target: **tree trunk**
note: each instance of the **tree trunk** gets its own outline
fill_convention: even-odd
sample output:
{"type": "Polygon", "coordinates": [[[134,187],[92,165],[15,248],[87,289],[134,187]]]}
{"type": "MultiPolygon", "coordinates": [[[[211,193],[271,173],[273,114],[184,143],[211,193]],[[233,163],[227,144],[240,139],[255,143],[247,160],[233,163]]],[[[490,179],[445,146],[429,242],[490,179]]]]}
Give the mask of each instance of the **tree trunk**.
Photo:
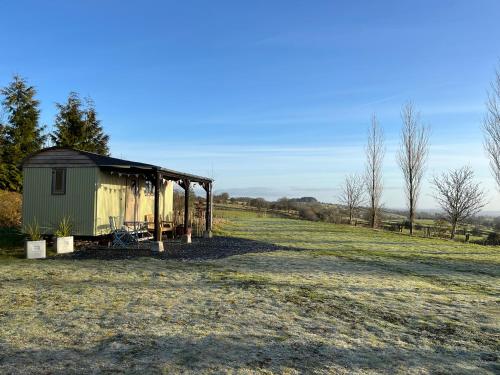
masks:
{"type": "Polygon", "coordinates": [[[410,224],[409,226],[410,236],[414,235],[413,234],[414,215],[414,202],[412,197],[410,197],[409,220],[410,224]]]}
{"type": "Polygon", "coordinates": [[[453,222],[452,225],[451,234],[450,238],[453,239],[454,239],[455,235],[456,227],[456,222],[453,222]]]}
{"type": "Polygon", "coordinates": [[[372,196],[372,204],[371,221],[371,227],[374,228],[375,228],[376,218],[376,214],[375,209],[376,211],[375,204],[375,200],[372,196]]]}

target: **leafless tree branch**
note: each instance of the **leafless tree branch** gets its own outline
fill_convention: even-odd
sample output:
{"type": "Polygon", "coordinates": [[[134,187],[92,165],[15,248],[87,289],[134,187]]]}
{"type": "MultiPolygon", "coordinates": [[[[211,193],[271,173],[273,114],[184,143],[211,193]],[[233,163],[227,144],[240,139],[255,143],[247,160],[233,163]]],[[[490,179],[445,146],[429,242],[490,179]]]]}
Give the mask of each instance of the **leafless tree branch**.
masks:
{"type": "Polygon", "coordinates": [[[440,206],[443,210],[446,218],[452,226],[451,237],[453,240],[457,224],[479,212],[485,204],[485,192],[480,188],[480,184],[473,181],[474,175],[471,167],[463,167],[443,174],[439,177],[433,177],[433,184],[435,192],[434,196],[440,206]]]}
{"type": "Polygon", "coordinates": [[[353,174],[346,176],[344,183],[341,188],[340,201],[347,206],[349,214],[349,222],[351,225],[354,216],[359,207],[362,203],[364,198],[364,187],[363,180],[359,175],[353,174]]]}
{"type": "Polygon", "coordinates": [[[500,66],[496,72],[496,76],[491,85],[491,90],[488,94],[488,99],[486,104],[487,108],[487,113],[483,125],[485,137],[485,141],[484,143],[485,149],[490,159],[490,166],[498,188],[500,191],[500,66]]]}
{"type": "Polygon", "coordinates": [[[401,116],[403,124],[401,135],[401,143],[399,152],[397,156],[398,163],[403,173],[409,213],[410,229],[410,234],[413,234],[413,227],[418,199],[428,154],[429,133],[429,129],[421,125],[419,113],[415,109],[412,103],[410,101],[402,107],[401,116]]]}
{"type": "Polygon", "coordinates": [[[373,114],[368,136],[368,142],[365,150],[366,156],[366,167],[364,179],[369,201],[369,206],[370,224],[372,228],[376,228],[379,217],[381,202],[380,203],[383,189],[382,180],[382,164],[385,153],[384,140],[383,132],[378,123],[376,116],[373,114]]]}

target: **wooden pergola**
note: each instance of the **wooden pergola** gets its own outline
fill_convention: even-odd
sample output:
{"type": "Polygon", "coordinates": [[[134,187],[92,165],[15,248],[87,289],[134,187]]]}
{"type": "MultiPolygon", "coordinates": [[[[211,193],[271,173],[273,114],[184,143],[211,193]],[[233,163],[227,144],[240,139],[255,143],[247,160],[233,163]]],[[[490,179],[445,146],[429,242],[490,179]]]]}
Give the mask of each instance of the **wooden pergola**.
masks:
{"type": "Polygon", "coordinates": [[[206,191],[206,222],[205,235],[210,237],[212,229],[212,213],[213,199],[212,195],[213,179],[201,176],[184,173],[149,164],[131,161],[79,151],[90,158],[102,169],[131,175],[136,174],[145,176],[153,182],[155,187],[154,192],[154,241],[162,241],[159,201],[160,201],[160,191],[162,179],[170,180],[175,182],[184,189],[185,194],[184,211],[184,232],[187,233],[189,221],[189,191],[192,184],[197,183],[206,191]]]}
{"type": "Polygon", "coordinates": [[[188,229],[190,188],[192,183],[197,183],[206,191],[206,206],[205,233],[210,237],[212,228],[212,211],[213,199],[212,190],[213,180],[208,178],[179,172],[159,167],[155,167],[152,178],[155,183],[154,206],[154,241],[161,241],[161,225],[159,211],[160,188],[162,179],[166,179],[174,181],[180,185],[184,190],[184,233],[186,234],[188,229]]]}

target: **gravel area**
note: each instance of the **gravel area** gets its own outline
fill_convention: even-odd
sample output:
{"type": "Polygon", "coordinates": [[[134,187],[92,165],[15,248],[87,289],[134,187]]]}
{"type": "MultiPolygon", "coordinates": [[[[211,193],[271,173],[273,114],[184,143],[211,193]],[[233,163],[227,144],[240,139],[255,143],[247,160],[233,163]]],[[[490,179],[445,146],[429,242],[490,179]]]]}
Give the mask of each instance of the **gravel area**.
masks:
{"type": "Polygon", "coordinates": [[[153,257],[162,259],[171,258],[182,260],[203,260],[224,258],[235,255],[249,253],[268,252],[280,250],[289,250],[292,248],[280,246],[265,242],[233,237],[224,237],[216,236],[210,239],[200,238],[194,238],[190,245],[179,240],[168,240],[164,242],[165,251],[162,253],[152,253],[145,243],[139,248],[110,248],[99,246],[91,246],[78,249],[73,253],[53,256],[47,259],[101,259],[105,260],[128,259],[139,257],[153,257]]]}

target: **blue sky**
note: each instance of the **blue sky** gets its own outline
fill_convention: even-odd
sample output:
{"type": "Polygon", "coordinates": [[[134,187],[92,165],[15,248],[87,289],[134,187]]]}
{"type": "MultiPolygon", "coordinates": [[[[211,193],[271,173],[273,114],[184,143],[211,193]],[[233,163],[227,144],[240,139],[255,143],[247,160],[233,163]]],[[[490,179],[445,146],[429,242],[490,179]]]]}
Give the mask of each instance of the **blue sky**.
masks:
{"type": "Polygon", "coordinates": [[[21,74],[37,87],[42,105],[42,121],[50,127],[55,115],[54,103],[64,101],[71,90],[93,97],[105,129],[111,136],[111,151],[114,156],[159,164],[174,169],[212,176],[216,179],[216,190],[233,194],[277,198],[283,196],[315,196],[324,201],[336,201],[340,184],[345,174],[363,171],[363,149],[371,115],[375,112],[386,134],[387,150],[384,166],[385,206],[405,207],[401,175],[395,160],[400,124],[401,105],[410,99],[421,112],[422,121],[432,128],[430,157],[419,207],[430,208],[435,206],[429,187],[429,177],[447,169],[468,164],[475,169],[477,178],[488,192],[490,210],[500,210],[500,195],[495,188],[482,147],[481,123],[485,110],[486,92],[500,57],[500,0],[460,1],[247,1],[13,1],[5,0],[0,7],[0,86],[7,84],[14,73],[21,74]]]}

